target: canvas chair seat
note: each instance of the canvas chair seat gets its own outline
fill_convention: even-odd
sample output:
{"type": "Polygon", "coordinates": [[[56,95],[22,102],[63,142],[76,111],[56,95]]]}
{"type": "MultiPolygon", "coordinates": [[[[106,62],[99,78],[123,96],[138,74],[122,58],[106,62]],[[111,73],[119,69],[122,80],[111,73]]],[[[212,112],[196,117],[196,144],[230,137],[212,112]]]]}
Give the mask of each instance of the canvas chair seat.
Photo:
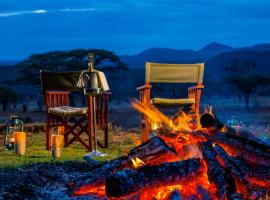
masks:
{"type": "Polygon", "coordinates": [[[156,106],[163,107],[181,107],[191,105],[195,103],[195,99],[193,98],[187,99],[189,98],[181,99],[173,99],[157,98],[152,98],[151,100],[151,104],[156,106]]]}
{"type": "Polygon", "coordinates": [[[81,116],[87,114],[88,110],[86,107],[79,108],[67,106],[63,106],[59,107],[49,108],[48,113],[51,114],[61,117],[76,117],[81,116]]]}

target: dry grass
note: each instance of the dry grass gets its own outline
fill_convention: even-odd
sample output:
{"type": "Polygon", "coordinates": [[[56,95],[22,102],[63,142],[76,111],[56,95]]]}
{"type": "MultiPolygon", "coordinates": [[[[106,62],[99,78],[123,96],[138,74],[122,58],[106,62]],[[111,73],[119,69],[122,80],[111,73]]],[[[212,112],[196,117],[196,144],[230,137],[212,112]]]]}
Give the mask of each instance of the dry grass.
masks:
{"type": "MultiPolygon", "coordinates": [[[[8,151],[4,150],[4,147],[1,147],[0,154],[0,169],[8,169],[17,168],[23,165],[31,163],[44,162],[53,162],[78,161],[82,161],[83,155],[89,152],[77,142],[73,144],[67,148],[63,148],[61,158],[54,160],[51,156],[50,151],[45,151],[45,133],[34,134],[30,133],[27,136],[27,148],[25,156],[19,156],[14,153],[14,151],[8,151]]],[[[98,160],[106,160],[111,159],[117,157],[126,153],[133,147],[139,143],[140,137],[136,131],[125,131],[119,128],[110,131],[109,136],[109,148],[105,149],[98,149],[101,151],[107,153],[107,156],[96,159],[98,160]]]]}

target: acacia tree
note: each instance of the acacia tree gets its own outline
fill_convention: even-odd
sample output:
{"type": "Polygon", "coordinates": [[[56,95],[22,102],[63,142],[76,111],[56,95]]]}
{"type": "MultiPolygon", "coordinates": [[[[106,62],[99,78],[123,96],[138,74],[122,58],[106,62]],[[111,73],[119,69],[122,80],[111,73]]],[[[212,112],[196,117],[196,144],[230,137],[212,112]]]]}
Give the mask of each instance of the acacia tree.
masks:
{"type": "Polygon", "coordinates": [[[15,104],[17,102],[18,98],[19,97],[17,93],[15,92],[10,88],[6,86],[2,86],[1,84],[0,89],[0,102],[2,105],[2,109],[4,112],[7,111],[7,107],[9,103],[15,104]]]}
{"type": "Polygon", "coordinates": [[[237,88],[239,92],[243,95],[245,102],[246,109],[250,107],[250,98],[251,94],[255,92],[258,87],[261,86],[268,85],[270,82],[270,77],[265,75],[257,74],[252,69],[256,68],[256,64],[254,62],[247,60],[248,61],[243,61],[235,60],[232,64],[226,67],[226,71],[230,73],[225,77],[225,81],[231,84],[237,88]]]}
{"type": "Polygon", "coordinates": [[[63,51],[54,51],[46,53],[40,54],[35,54],[31,56],[22,62],[17,65],[18,79],[16,81],[34,85],[39,85],[40,83],[39,77],[39,73],[41,69],[45,70],[56,71],[74,71],[83,70],[87,69],[87,61],[88,63],[87,57],[88,53],[95,53],[95,68],[97,69],[110,71],[119,70],[127,70],[127,65],[121,61],[119,57],[112,52],[100,49],[75,49],[77,50],[63,51]]]}

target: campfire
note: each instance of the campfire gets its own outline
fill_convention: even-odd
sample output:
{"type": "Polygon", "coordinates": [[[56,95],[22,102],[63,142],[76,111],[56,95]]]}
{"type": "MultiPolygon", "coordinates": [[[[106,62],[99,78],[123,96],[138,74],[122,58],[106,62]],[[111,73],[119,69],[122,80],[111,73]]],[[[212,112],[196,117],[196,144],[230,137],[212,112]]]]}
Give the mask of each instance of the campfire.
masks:
{"type": "Polygon", "coordinates": [[[172,199],[270,199],[270,147],[254,137],[247,131],[243,129],[226,127],[214,116],[210,108],[201,116],[200,120],[192,120],[186,113],[181,112],[171,119],[167,117],[156,109],[147,106],[135,100],[132,107],[145,114],[151,119],[153,130],[155,136],[146,142],[130,150],[128,154],[106,162],[105,163],[95,164],[91,172],[91,176],[87,175],[79,177],[69,184],[73,196],[90,195],[99,199],[140,199],[144,200],[151,199],[161,200],[172,199]]]}

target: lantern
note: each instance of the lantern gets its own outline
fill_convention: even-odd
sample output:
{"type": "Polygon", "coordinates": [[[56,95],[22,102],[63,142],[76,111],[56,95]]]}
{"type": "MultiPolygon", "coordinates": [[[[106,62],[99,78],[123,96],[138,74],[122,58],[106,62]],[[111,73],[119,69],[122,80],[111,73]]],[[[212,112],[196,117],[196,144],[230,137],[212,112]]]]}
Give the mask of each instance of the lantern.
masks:
{"type": "Polygon", "coordinates": [[[21,116],[15,115],[11,115],[8,122],[7,122],[6,126],[6,130],[4,144],[6,148],[6,150],[12,150],[14,149],[14,145],[15,139],[13,133],[14,132],[19,132],[23,131],[23,121],[21,116]]]}
{"type": "Polygon", "coordinates": [[[243,124],[239,117],[235,116],[232,116],[231,119],[229,119],[226,123],[227,126],[230,127],[243,127],[243,124]]]}

